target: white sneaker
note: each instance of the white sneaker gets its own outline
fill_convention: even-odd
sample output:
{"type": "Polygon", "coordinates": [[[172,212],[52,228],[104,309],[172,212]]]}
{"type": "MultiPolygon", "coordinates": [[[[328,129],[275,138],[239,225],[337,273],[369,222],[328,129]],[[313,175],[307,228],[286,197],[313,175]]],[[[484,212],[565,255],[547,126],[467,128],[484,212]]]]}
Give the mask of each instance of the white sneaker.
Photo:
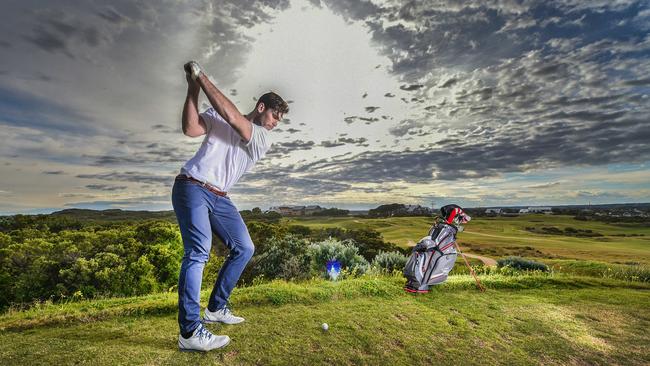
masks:
{"type": "Polygon", "coordinates": [[[213,312],[206,308],[204,312],[203,323],[213,323],[220,322],[226,324],[236,324],[244,322],[245,319],[242,317],[234,316],[229,308],[225,306],[225,308],[217,310],[213,312]]]}
{"type": "Polygon", "coordinates": [[[181,334],[179,337],[178,346],[181,351],[199,351],[204,352],[224,347],[230,342],[230,338],[227,336],[221,336],[212,334],[208,329],[201,325],[194,331],[191,337],[186,339],[181,334]]]}

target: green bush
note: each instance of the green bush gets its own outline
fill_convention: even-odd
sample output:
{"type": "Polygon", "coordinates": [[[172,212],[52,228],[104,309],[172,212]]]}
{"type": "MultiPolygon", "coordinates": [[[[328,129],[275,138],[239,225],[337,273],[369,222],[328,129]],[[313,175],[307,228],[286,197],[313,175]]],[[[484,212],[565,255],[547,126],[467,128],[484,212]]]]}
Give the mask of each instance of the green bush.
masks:
{"type": "Polygon", "coordinates": [[[251,265],[253,268],[255,277],[262,276],[268,279],[283,279],[287,280],[296,279],[305,279],[310,277],[309,274],[311,260],[307,252],[308,243],[305,239],[292,235],[287,235],[282,238],[273,238],[268,240],[263,252],[256,255],[252,261],[251,265]]]}
{"type": "Polygon", "coordinates": [[[376,256],[372,262],[372,266],[380,270],[390,273],[396,270],[401,271],[403,270],[408,258],[399,252],[394,251],[392,252],[384,252],[382,251],[376,256]]]}
{"type": "Polygon", "coordinates": [[[341,266],[341,270],[345,274],[359,275],[365,273],[369,267],[368,261],[358,253],[359,249],[350,242],[343,242],[336,240],[327,240],[312,244],[308,248],[308,253],[311,260],[311,268],[314,274],[327,278],[326,265],[329,260],[338,260],[341,266]]]}
{"type": "Polygon", "coordinates": [[[332,238],[342,241],[351,241],[359,250],[359,254],[369,261],[372,261],[377,254],[382,251],[398,251],[401,249],[393,244],[384,241],[381,233],[371,228],[349,229],[336,227],[332,228],[325,228],[313,231],[309,238],[315,241],[323,241],[332,238]]]}
{"type": "MultiPolygon", "coordinates": [[[[214,253],[211,253],[208,261],[205,265],[203,270],[202,283],[202,289],[212,289],[218,277],[219,272],[224,263],[226,258],[222,255],[218,255],[214,253]]],[[[178,275],[175,281],[169,289],[176,290],[178,279],[178,275]]]]}
{"type": "Polygon", "coordinates": [[[26,303],[34,301],[79,297],[90,298],[97,296],[123,296],[140,295],[168,289],[177,282],[183,248],[177,225],[164,221],[152,221],[148,222],[85,226],[71,229],[76,224],[41,217],[19,218],[12,221],[4,221],[5,232],[0,235],[0,301],[0,308],[4,308],[13,303],[26,303]],[[49,227],[56,227],[58,231],[51,232],[49,227]]]}
{"type": "Polygon", "coordinates": [[[503,258],[498,260],[497,264],[499,268],[509,267],[515,269],[527,271],[537,271],[548,272],[549,268],[545,264],[531,260],[519,257],[511,256],[512,257],[503,258]]]}

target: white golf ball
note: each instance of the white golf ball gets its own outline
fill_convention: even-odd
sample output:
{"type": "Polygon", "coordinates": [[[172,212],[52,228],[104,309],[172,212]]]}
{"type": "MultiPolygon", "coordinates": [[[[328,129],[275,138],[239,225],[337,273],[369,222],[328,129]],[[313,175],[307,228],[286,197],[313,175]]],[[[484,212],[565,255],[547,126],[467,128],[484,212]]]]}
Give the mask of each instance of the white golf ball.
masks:
{"type": "Polygon", "coordinates": [[[330,328],[329,327],[327,323],[323,323],[322,325],[322,329],[325,331],[326,331],[330,328]]]}

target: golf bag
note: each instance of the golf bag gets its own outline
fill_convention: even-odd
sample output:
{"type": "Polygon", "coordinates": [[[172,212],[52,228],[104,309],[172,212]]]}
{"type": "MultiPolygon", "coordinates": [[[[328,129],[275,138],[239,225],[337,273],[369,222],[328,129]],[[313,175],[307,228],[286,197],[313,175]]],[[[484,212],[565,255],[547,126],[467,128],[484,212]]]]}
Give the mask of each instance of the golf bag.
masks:
{"type": "Polygon", "coordinates": [[[426,293],[431,285],[440,284],[446,280],[455,263],[458,253],[455,245],[456,235],[462,228],[460,224],[468,222],[472,219],[458,205],[448,205],[441,208],[442,219],[435,223],[430,230],[428,235],[422,238],[413,248],[412,253],[405,266],[403,273],[407,280],[405,290],[409,292],[426,293]]]}

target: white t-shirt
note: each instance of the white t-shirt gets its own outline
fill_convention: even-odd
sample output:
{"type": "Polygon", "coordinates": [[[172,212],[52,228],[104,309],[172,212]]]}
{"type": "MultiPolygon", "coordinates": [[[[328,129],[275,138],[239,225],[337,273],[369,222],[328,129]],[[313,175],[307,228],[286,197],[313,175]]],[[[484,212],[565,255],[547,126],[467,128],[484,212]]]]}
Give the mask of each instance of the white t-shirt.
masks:
{"type": "Polygon", "coordinates": [[[207,183],[222,191],[226,192],[240,179],[243,174],[251,169],[257,161],[263,157],[271,146],[268,130],[253,123],[252,136],[247,144],[235,130],[211,107],[201,114],[206,126],[206,135],[198,151],[181,169],[181,173],[207,183]]]}

